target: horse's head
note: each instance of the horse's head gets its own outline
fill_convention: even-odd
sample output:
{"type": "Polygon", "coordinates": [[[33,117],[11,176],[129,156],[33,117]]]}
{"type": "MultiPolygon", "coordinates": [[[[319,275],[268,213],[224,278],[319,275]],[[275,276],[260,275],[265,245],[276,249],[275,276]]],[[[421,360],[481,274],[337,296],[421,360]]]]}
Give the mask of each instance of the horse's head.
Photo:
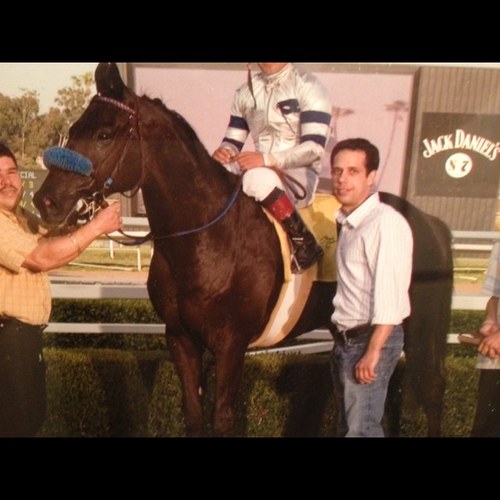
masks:
{"type": "Polygon", "coordinates": [[[67,148],[61,149],[62,155],[49,155],[48,176],[34,197],[34,203],[41,215],[43,221],[50,226],[72,226],[86,211],[89,204],[93,202],[99,203],[110,194],[139,188],[142,172],[141,166],[142,162],[139,136],[138,97],[126,87],[115,64],[103,63],[98,65],[95,74],[97,93],[78,121],[70,128],[67,148]],[[64,162],[72,162],[71,152],[78,153],[75,157],[88,159],[91,166],[90,175],[82,175],[74,165],[64,165],[64,162]],[[50,159],[62,157],[64,161],[58,162],[50,159]]]}

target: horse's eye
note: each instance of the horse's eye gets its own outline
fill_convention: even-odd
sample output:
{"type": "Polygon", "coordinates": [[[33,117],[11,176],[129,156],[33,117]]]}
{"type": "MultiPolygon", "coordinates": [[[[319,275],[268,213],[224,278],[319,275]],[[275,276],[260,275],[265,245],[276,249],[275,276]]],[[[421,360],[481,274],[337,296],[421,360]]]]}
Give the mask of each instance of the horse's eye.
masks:
{"type": "Polygon", "coordinates": [[[100,141],[109,141],[111,138],[110,134],[108,134],[108,133],[103,131],[98,133],[97,138],[100,141]]]}

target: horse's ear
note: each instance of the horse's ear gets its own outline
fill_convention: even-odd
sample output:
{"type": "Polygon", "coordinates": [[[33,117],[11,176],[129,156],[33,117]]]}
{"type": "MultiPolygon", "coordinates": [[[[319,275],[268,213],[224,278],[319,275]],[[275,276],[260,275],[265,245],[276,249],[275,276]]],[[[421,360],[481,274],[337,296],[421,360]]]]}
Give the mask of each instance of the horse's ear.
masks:
{"type": "Polygon", "coordinates": [[[100,63],[97,67],[95,73],[96,90],[100,95],[113,98],[118,100],[122,100],[126,87],[119,72],[118,67],[115,63],[100,63]]]}

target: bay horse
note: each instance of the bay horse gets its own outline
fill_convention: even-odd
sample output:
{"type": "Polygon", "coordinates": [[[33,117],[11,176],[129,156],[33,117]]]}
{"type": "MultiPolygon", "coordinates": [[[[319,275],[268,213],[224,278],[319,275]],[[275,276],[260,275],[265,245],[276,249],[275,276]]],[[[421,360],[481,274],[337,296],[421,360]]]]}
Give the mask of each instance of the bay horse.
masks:
{"type": "MultiPolygon", "coordinates": [[[[214,354],[216,382],[214,432],[218,436],[231,435],[235,417],[234,405],[248,346],[263,330],[275,305],[284,277],[281,252],[276,232],[259,205],[239,190],[240,178],[230,173],[210,156],[189,124],[176,112],[167,108],[160,100],[137,95],[125,85],[115,64],[98,64],[95,75],[97,94],[70,130],[67,148],[89,159],[93,166],[92,175],[85,176],[63,169],[51,168],[46,180],[34,197],[34,203],[47,225],[71,224],[75,206],[87,200],[103,199],[113,193],[135,192],[141,188],[154,243],[154,250],[147,282],[148,293],[154,309],[165,323],[167,344],[181,381],[186,435],[193,436],[203,435],[202,394],[202,354],[206,348],[214,354]]],[[[382,194],[383,201],[394,206],[406,216],[414,232],[416,246],[411,296],[413,312],[406,325],[406,354],[409,377],[427,416],[429,435],[439,435],[445,383],[443,366],[450,315],[452,269],[450,232],[444,224],[394,195],[382,194]]],[[[303,312],[290,336],[329,326],[336,283],[315,282],[303,312]]]]}

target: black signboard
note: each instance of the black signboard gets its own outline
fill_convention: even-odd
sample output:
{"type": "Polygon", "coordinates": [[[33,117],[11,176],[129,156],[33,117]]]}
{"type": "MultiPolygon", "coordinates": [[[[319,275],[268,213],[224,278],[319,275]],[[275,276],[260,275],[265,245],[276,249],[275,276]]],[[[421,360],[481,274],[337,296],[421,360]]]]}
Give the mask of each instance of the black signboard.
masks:
{"type": "Polygon", "coordinates": [[[500,172],[500,115],[487,115],[448,113],[423,113],[421,137],[419,147],[418,169],[416,183],[416,194],[427,196],[494,198],[498,196],[500,172]]]}
{"type": "Polygon", "coordinates": [[[23,197],[20,203],[20,206],[39,216],[39,213],[33,203],[33,197],[37,190],[38,190],[48,174],[48,171],[44,170],[26,170],[20,169],[20,173],[24,189],[23,197]]]}

